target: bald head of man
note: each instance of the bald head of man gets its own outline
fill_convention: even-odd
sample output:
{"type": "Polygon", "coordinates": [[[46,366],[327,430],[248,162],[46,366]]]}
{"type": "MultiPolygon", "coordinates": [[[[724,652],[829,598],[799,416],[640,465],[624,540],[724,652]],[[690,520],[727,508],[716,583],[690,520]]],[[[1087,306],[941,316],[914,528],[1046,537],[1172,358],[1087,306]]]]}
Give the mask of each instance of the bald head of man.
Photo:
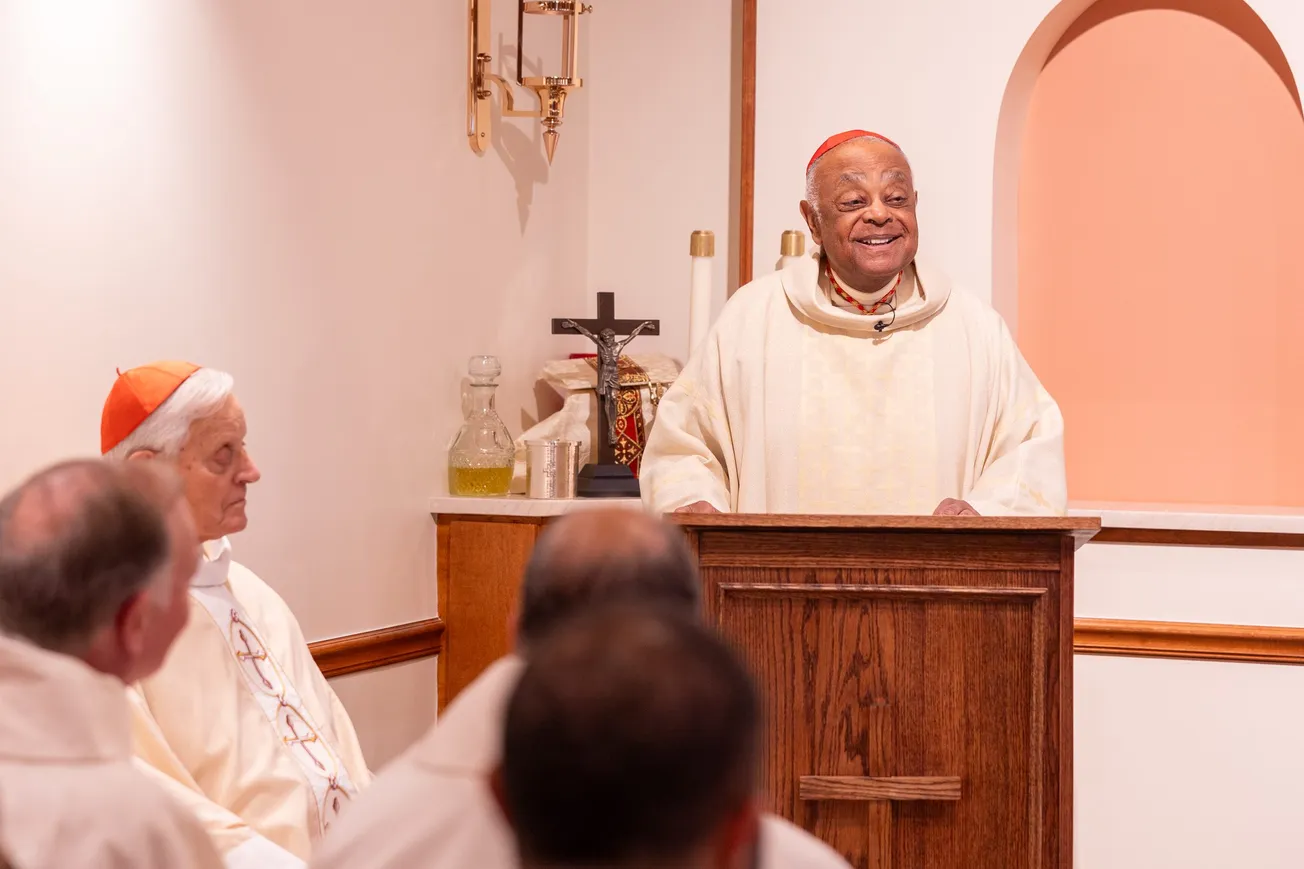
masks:
{"type": "Polygon", "coordinates": [[[696,565],[681,530],[640,511],[605,508],[569,514],[550,525],[539,539],[525,572],[518,615],[517,646],[523,651],[564,620],[584,610],[605,604],[629,602],[657,605],[697,618],[700,608],[700,585],[696,565]]]}
{"type": "Polygon", "coordinates": [[[160,667],[169,647],[186,623],[189,605],[186,588],[198,562],[195,529],[178,474],[159,463],[128,463],[99,459],[66,461],[38,472],[0,500],[0,630],[48,650],[76,656],[94,668],[132,683],[160,667]]]}

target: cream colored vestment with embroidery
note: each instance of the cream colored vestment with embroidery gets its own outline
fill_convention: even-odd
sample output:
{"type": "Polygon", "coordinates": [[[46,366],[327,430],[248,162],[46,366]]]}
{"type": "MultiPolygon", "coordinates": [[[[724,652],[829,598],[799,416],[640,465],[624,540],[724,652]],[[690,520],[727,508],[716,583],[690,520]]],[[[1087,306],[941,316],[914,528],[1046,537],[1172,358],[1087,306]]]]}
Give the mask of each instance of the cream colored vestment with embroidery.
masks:
{"type": "Polygon", "coordinates": [[[47,651],[0,634],[0,848],[17,869],[220,869],[221,863],[211,841],[194,817],[133,766],[127,704],[122,682],[71,657],[47,651]]]}
{"type": "MultiPolygon", "coordinates": [[[[703,499],[725,512],[929,515],[944,498],[965,499],[983,515],[1062,515],[1067,508],[1062,416],[1025,361],[1001,317],[983,301],[952,287],[949,280],[920,256],[904,275],[895,313],[884,309],[871,317],[835,303],[816,253],[739,289],[661,403],[645,452],[640,480],[645,506],[662,513],[703,499]]],[[[890,288],[857,298],[867,309],[890,288]]]]}
{"type": "Polygon", "coordinates": [[[138,758],[198,815],[231,869],[243,866],[302,866],[317,841],[371,779],[349,716],[313,660],[296,619],[282,599],[255,574],[231,560],[228,541],[205,544],[205,558],[191,585],[190,622],[174,645],[162,669],[133,690],[133,738],[138,758]]]}

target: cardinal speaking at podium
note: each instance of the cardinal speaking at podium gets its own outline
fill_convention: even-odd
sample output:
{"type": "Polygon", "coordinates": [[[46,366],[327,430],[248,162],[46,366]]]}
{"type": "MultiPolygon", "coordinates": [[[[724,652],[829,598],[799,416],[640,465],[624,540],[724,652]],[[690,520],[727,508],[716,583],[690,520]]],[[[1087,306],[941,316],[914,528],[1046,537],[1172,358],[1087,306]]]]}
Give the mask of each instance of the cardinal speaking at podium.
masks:
{"type": "Polygon", "coordinates": [[[738,289],[663,400],[645,450],[640,481],[645,506],[654,511],[874,514],[1062,515],[1066,506],[1062,416],[1021,355],[1004,321],[989,305],[953,285],[930,261],[920,255],[913,174],[904,152],[885,136],[855,129],[823,142],[808,164],[806,199],[799,205],[817,247],[813,255],[738,289]]]}

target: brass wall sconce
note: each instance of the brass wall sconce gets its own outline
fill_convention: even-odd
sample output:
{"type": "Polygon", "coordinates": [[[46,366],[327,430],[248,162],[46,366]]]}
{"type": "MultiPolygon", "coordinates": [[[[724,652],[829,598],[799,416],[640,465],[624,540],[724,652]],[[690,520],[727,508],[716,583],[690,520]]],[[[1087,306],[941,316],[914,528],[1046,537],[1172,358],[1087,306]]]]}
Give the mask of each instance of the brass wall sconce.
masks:
{"type": "Polygon", "coordinates": [[[468,135],[473,152],[483,153],[489,148],[492,130],[491,102],[494,83],[501,89],[502,116],[539,118],[544,128],[543,136],[548,162],[552,162],[556,149],[567,96],[584,83],[578,76],[579,40],[579,15],[592,13],[592,7],[577,0],[518,0],[517,69],[516,84],[534,91],[539,101],[538,110],[516,110],[512,85],[502,77],[489,71],[492,58],[487,50],[490,44],[491,0],[469,0],[468,85],[468,135]],[[523,33],[526,14],[563,17],[562,50],[562,74],[558,76],[523,76],[523,33]]]}

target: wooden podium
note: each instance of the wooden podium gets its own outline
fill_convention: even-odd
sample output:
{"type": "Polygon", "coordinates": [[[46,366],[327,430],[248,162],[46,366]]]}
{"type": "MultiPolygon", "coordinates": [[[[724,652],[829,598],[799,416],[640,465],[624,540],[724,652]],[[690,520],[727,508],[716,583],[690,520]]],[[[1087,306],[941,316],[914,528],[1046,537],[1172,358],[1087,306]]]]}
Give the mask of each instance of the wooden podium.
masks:
{"type": "Polygon", "coordinates": [[[1075,550],[1099,529],[1098,519],[879,517],[680,514],[666,517],[685,528],[702,569],[707,614],[752,666],[765,696],[766,728],[763,781],[770,808],[834,846],[855,866],[883,869],[1066,869],[1072,865],[1073,558],[1075,550]]]}

